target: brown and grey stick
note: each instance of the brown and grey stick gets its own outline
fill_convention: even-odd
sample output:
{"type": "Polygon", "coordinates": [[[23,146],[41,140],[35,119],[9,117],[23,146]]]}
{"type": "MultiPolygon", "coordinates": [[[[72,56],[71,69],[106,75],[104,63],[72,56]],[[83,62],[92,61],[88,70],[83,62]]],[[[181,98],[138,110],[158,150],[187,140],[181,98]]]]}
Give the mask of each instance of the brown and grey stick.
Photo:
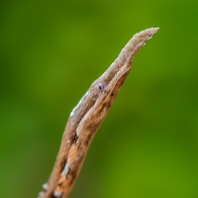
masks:
{"type": "Polygon", "coordinates": [[[70,114],[63,136],[60,148],[53,170],[49,179],[48,183],[43,185],[43,191],[39,193],[39,198],[67,198],[78,175],[90,144],[93,137],[106,115],[131,69],[131,63],[137,51],[151,38],[153,34],[157,32],[158,28],[149,28],[134,35],[133,37],[122,50],[118,57],[111,65],[104,74],[94,81],[88,90],[77,105],[70,114]]]}

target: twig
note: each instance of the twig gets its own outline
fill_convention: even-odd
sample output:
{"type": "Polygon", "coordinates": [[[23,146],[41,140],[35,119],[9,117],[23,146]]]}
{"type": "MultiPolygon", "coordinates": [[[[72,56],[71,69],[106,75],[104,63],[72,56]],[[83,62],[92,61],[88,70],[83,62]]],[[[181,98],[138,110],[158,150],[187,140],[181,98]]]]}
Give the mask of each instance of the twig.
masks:
{"type": "Polygon", "coordinates": [[[149,28],[134,35],[133,37],[122,50],[118,57],[111,65],[102,76],[101,76],[91,85],[89,89],[71,113],[66,126],[63,136],[59,152],[53,170],[49,179],[48,183],[43,185],[43,192],[38,193],[40,198],[67,198],[72,188],[81,168],[89,146],[94,135],[101,124],[125,80],[131,69],[131,63],[137,51],[151,38],[153,34],[157,32],[158,28],[149,28]]]}

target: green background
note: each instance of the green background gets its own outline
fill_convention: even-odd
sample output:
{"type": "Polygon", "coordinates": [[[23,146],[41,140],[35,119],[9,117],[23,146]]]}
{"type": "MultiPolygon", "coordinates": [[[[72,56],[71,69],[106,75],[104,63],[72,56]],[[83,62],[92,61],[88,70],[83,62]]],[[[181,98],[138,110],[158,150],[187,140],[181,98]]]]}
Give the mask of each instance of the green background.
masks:
{"type": "Polygon", "coordinates": [[[41,189],[42,184],[46,182],[52,169],[58,151],[61,138],[68,116],[93,81],[101,75],[114,60],[118,54],[134,33],[149,27],[160,27],[160,29],[137,54],[133,62],[133,68],[109,113],[93,140],[80,175],[70,197],[75,198],[79,197],[84,198],[121,198],[198,198],[198,63],[198,1],[171,0],[163,1],[130,0],[70,1],[45,1],[41,0],[29,1],[22,0],[14,1],[5,1],[0,2],[0,151],[0,197],[22,197],[35,198],[41,189]]]}

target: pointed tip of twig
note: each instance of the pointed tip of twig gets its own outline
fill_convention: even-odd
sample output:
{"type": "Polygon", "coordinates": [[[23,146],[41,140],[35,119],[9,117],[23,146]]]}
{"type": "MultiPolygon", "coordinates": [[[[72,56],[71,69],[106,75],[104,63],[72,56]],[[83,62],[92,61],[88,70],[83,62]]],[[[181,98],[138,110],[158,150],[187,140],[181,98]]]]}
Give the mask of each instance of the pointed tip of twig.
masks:
{"type": "Polygon", "coordinates": [[[138,33],[136,34],[142,35],[143,37],[143,35],[151,37],[159,30],[159,27],[154,27],[156,28],[152,27],[141,31],[138,33]]]}
{"type": "Polygon", "coordinates": [[[158,27],[152,28],[154,27],[150,28],[149,28],[152,33],[152,35],[156,33],[160,28],[158,27]]]}
{"type": "MultiPolygon", "coordinates": [[[[134,35],[125,46],[122,50],[118,57],[118,60],[122,62],[126,61],[126,60],[130,63],[131,63],[131,61],[139,49],[146,44],[147,41],[152,38],[152,36],[160,29],[157,27],[155,28],[153,27],[146,29],[139,32],[134,35]]],[[[132,64],[128,64],[130,65],[132,64]]]]}
{"type": "Polygon", "coordinates": [[[141,31],[138,33],[136,34],[148,36],[151,37],[159,30],[159,27],[154,27],[156,28],[152,27],[141,31]]]}
{"type": "Polygon", "coordinates": [[[152,28],[148,28],[149,31],[150,29],[153,33],[154,35],[160,28],[159,27],[155,27],[155,29],[153,26],[152,28]]]}

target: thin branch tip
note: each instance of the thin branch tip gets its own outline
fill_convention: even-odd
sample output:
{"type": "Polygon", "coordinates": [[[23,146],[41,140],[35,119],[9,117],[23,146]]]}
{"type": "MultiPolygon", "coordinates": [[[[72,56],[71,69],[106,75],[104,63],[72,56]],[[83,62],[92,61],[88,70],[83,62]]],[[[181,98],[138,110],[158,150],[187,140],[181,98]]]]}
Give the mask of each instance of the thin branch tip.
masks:
{"type": "Polygon", "coordinates": [[[159,29],[159,27],[154,28],[152,27],[145,30],[149,30],[150,31],[152,35],[156,33],[159,29]]]}
{"type": "Polygon", "coordinates": [[[159,27],[153,27],[151,28],[155,30],[156,33],[160,28],[161,27],[159,27]]]}
{"type": "Polygon", "coordinates": [[[159,29],[159,27],[154,28],[152,27],[150,28],[148,28],[139,32],[140,33],[136,33],[139,34],[150,35],[151,36],[155,34],[159,29]]]}

